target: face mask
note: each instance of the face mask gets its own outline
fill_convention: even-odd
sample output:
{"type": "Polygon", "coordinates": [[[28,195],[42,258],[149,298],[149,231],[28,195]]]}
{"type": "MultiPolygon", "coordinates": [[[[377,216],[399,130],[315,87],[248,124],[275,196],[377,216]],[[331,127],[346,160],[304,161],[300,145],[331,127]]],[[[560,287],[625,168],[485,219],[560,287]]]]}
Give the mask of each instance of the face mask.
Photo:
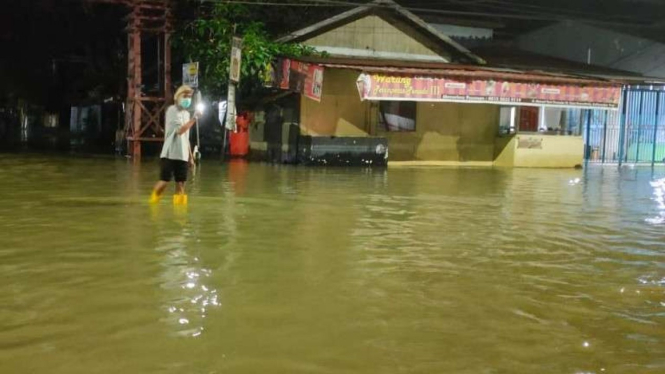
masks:
{"type": "Polygon", "coordinates": [[[179,104],[182,108],[187,109],[191,106],[192,100],[191,98],[181,98],[179,104]]]}

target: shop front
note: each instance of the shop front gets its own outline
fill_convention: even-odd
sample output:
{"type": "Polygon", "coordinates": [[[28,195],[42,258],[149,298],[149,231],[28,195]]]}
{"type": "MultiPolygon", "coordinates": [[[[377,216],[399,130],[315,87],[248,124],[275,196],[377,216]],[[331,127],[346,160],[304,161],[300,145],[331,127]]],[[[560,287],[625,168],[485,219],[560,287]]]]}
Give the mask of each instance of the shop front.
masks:
{"type": "Polygon", "coordinates": [[[302,134],[312,136],[343,137],[377,137],[386,139],[389,152],[388,162],[392,165],[447,165],[533,167],[573,167],[583,164],[584,153],[582,109],[618,110],[621,94],[621,86],[610,82],[558,75],[526,73],[506,70],[461,67],[445,69],[403,68],[321,63],[325,70],[320,101],[301,97],[300,124],[302,134]]]}

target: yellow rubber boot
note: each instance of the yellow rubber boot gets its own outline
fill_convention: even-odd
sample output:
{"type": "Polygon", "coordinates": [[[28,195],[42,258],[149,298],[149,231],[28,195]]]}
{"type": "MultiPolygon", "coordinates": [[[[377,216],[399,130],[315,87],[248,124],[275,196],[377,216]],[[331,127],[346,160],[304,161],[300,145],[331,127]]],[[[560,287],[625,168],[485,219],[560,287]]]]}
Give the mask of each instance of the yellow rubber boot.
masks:
{"type": "Polygon", "coordinates": [[[183,194],[177,194],[173,196],[173,204],[176,205],[187,205],[188,201],[188,199],[187,195],[183,194]]]}
{"type": "Polygon", "coordinates": [[[154,204],[158,203],[161,197],[161,196],[157,194],[157,192],[153,190],[150,197],[149,202],[149,203],[154,204]]]}

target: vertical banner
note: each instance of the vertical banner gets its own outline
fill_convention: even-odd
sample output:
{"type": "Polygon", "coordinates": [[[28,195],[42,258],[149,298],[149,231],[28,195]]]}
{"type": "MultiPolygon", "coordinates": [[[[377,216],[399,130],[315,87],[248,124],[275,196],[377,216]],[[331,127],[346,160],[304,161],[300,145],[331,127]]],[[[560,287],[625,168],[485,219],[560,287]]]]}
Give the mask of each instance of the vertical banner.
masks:
{"type": "Polygon", "coordinates": [[[192,62],[190,63],[183,64],[182,73],[182,79],[183,85],[187,85],[193,88],[198,88],[199,84],[199,62],[192,62]]]}
{"type": "Polygon", "coordinates": [[[279,71],[278,78],[279,88],[284,89],[289,89],[290,85],[291,59],[280,59],[278,65],[279,71]]]}
{"type": "Polygon", "coordinates": [[[305,96],[319,102],[321,101],[323,86],[324,68],[320,66],[316,65],[310,65],[305,86],[305,96]]]}
{"type": "Polygon", "coordinates": [[[227,100],[227,108],[225,126],[227,130],[236,131],[236,89],[235,84],[239,83],[241,74],[241,60],[243,39],[236,37],[232,37],[228,87],[227,100]]]}
{"type": "Polygon", "coordinates": [[[236,93],[235,84],[230,83],[228,87],[227,104],[226,118],[225,125],[226,129],[232,131],[236,131],[236,102],[235,104],[236,93]]]}
{"type": "Polygon", "coordinates": [[[242,48],[243,40],[237,37],[233,37],[232,42],[231,54],[230,69],[230,81],[235,83],[239,83],[241,74],[241,66],[242,48]]]}

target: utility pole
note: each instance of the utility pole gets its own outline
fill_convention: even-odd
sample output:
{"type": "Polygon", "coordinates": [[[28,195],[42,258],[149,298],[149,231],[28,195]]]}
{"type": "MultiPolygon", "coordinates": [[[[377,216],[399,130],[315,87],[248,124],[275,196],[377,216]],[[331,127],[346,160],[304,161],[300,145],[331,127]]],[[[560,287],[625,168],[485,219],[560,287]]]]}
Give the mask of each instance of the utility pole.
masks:
{"type": "Polygon", "coordinates": [[[224,132],[221,156],[223,162],[227,143],[227,135],[229,131],[236,131],[236,120],[237,116],[236,101],[236,84],[240,82],[241,66],[241,59],[243,39],[236,36],[236,27],[234,24],[234,32],[231,41],[231,52],[229,68],[229,76],[227,96],[227,108],[224,132]]]}

